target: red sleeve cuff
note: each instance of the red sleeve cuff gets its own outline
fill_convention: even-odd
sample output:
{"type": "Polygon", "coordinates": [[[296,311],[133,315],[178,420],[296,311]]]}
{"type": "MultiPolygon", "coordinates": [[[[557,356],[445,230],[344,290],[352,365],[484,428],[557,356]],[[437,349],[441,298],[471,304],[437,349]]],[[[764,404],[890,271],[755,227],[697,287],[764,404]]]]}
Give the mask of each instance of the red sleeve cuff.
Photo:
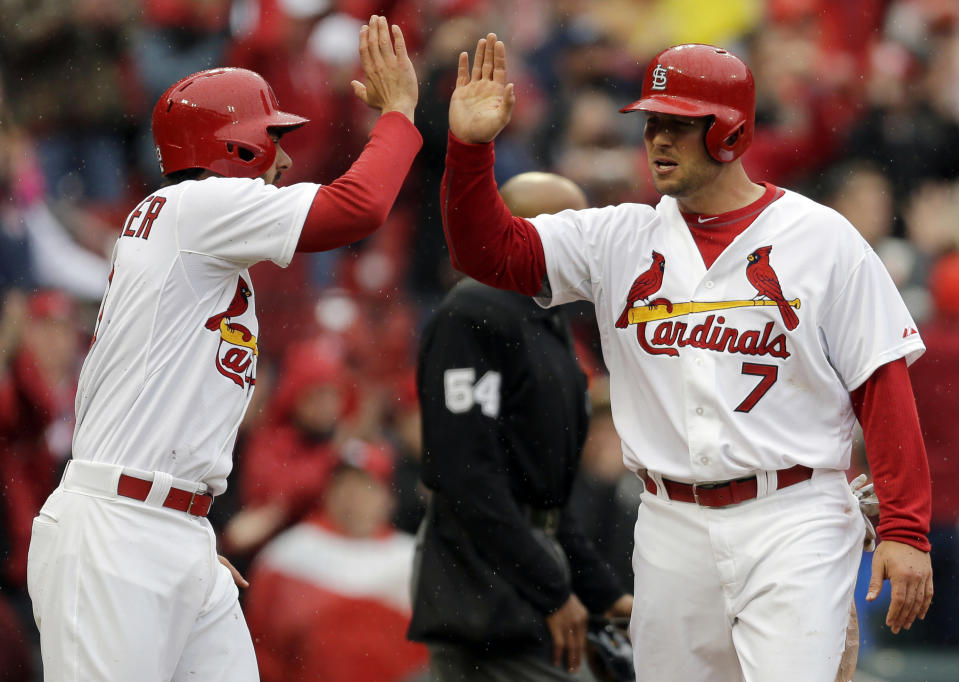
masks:
{"type": "Polygon", "coordinates": [[[448,170],[464,171],[474,173],[479,173],[493,168],[495,158],[493,142],[475,144],[463,142],[450,131],[448,137],[447,157],[446,161],[448,170]]]}

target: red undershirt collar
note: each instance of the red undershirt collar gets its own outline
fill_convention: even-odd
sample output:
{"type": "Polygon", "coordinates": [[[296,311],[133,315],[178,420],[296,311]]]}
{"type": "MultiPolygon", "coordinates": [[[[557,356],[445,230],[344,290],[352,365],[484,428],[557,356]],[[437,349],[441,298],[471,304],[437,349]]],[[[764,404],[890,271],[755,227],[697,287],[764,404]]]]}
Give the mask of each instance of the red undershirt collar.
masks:
{"type": "Polygon", "coordinates": [[[784,190],[764,181],[765,190],[762,196],[755,201],[744,207],[726,213],[715,215],[707,215],[681,212],[708,269],[724,249],[743,231],[773,202],[784,195],[784,190]]]}

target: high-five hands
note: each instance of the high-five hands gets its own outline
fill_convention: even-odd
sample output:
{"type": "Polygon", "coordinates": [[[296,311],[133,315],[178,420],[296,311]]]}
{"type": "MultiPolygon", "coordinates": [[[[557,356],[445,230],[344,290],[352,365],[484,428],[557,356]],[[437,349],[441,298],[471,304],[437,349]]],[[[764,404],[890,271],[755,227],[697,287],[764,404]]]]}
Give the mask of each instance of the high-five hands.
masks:
{"type": "Polygon", "coordinates": [[[515,101],[514,84],[506,82],[506,54],[503,42],[497,40],[495,33],[490,33],[478,42],[471,72],[467,52],[462,52],[459,57],[456,86],[451,98],[449,114],[449,124],[452,134],[461,141],[474,144],[491,142],[509,122],[515,101]]]}
{"type": "Polygon", "coordinates": [[[418,98],[418,84],[413,65],[407,53],[404,36],[397,25],[392,26],[392,42],[390,36],[390,29],[384,16],[372,15],[368,24],[361,28],[359,38],[359,55],[365,75],[365,84],[355,79],[351,83],[356,96],[368,105],[385,113],[392,111],[403,113],[412,123],[418,98]]]}

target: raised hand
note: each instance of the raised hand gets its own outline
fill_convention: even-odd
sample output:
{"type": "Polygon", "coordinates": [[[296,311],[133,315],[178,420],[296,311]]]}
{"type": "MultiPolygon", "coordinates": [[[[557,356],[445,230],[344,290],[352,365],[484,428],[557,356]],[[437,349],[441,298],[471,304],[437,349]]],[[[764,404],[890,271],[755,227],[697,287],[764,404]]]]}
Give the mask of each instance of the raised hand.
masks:
{"type": "Polygon", "coordinates": [[[361,63],[365,74],[365,84],[353,79],[351,84],[357,97],[370,106],[384,112],[397,111],[407,116],[412,123],[418,96],[418,83],[413,65],[407,53],[403,34],[397,25],[392,26],[392,42],[390,36],[390,29],[384,16],[372,15],[368,24],[361,27],[359,39],[359,51],[361,63]]]}
{"type": "Polygon", "coordinates": [[[509,122],[515,101],[514,85],[506,82],[506,55],[504,43],[498,40],[493,32],[478,41],[472,71],[469,70],[469,59],[466,52],[460,53],[456,86],[451,98],[449,116],[450,129],[454,136],[466,143],[484,143],[492,141],[509,122]]]}

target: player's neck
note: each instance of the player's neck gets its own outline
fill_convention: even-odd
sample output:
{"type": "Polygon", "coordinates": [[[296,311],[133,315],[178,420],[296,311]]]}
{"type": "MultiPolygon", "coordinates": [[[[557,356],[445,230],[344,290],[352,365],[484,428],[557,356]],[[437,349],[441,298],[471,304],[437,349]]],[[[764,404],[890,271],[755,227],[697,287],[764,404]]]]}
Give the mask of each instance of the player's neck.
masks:
{"type": "Polygon", "coordinates": [[[764,186],[753,182],[746,174],[739,160],[723,166],[721,171],[712,181],[686,196],[676,197],[681,212],[705,215],[719,215],[740,209],[758,200],[765,191],[764,186]]]}

